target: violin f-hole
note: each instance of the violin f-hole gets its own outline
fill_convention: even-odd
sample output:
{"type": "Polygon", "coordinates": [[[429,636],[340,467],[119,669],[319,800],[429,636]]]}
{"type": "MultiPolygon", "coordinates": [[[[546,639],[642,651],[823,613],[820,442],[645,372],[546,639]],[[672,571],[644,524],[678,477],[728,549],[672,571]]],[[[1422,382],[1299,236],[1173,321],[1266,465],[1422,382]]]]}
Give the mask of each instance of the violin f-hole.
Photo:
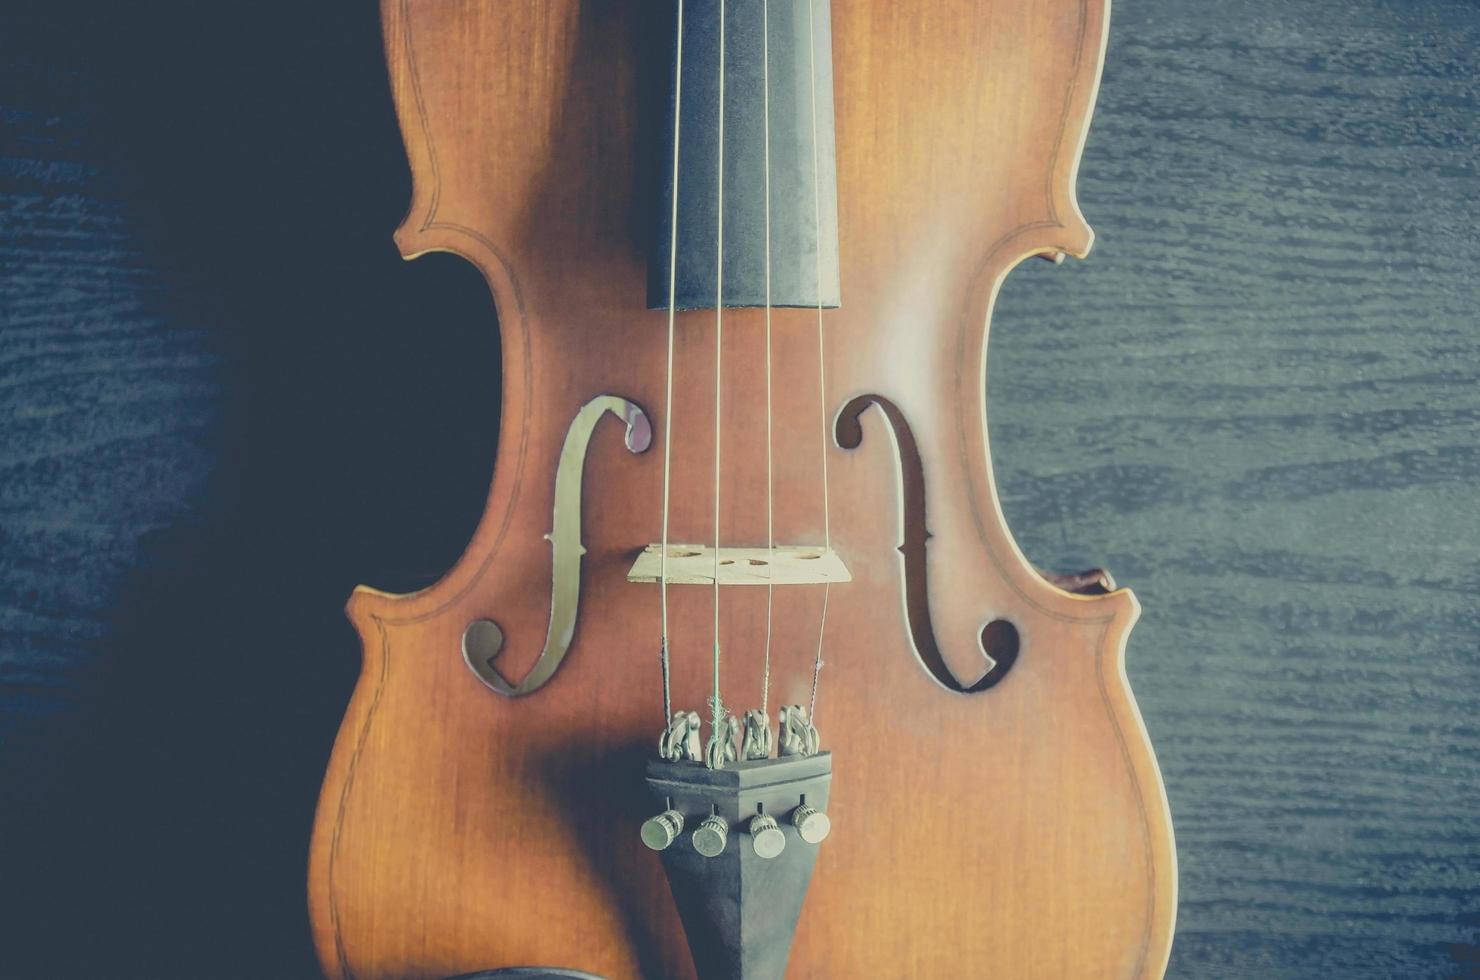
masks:
{"type": "Polygon", "coordinates": [[[931,619],[926,552],[931,535],[928,529],[924,470],[916,441],[902,411],[891,400],[875,394],[865,394],[848,401],[837,416],[834,434],[840,448],[855,450],[862,442],[862,415],[873,406],[888,421],[900,477],[900,551],[906,616],[912,645],[923,668],[939,684],[952,692],[970,694],[985,691],[1001,682],[1017,661],[1021,644],[1019,632],[1011,622],[998,618],[983,625],[978,642],[986,666],[981,676],[969,683],[963,683],[950,668],[941,651],[931,619]]]}
{"type": "Polygon", "coordinates": [[[587,450],[597,424],[608,411],[626,424],[625,444],[630,453],[639,454],[650,448],[652,437],[651,423],[641,408],[633,402],[615,395],[601,395],[587,402],[574,417],[565,437],[556,472],[552,530],[545,536],[552,549],[551,611],[545,643],[539,658],[520,682],[512,685],[493,665],[504,644],[504,633],[493,620],[477,619],[465,629],[462,641],[464,659],[471,671],[490,689],[508,698],[530,694],[545,685],[558,670],[573,640],[578,614],[582,556],[587,552],[582,542],[582,483],[587,450]]]}

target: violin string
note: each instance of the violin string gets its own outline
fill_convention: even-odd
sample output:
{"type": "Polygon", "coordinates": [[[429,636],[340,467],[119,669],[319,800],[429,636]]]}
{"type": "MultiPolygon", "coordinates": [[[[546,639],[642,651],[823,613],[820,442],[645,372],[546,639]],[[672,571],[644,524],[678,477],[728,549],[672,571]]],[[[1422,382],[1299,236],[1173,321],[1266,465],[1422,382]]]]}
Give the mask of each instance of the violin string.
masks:
{"type": "Polygon", "coordinates": [[[774,489],[772,337],[771,202],[770,169],[769,29],[768,0],[763,0],[763,88],[765,243],[765,351],[767,490],[767,587],[762,700],[761,711],[767,718],[770,681],[774,593],[775,542],[774,531],[774,489]]]}
{"type": "MultiPolygon", "coordinates": [[[[815,274],[819,393],[822,425],[821,458],[823,514],[824,520],[824,549],[831,552],[827,448],[828,436],[823,308],[822,263],[821,254],[822,233],[820,206],[820,167],[818,141],[817,69],[816,60],[816,29],[815,24],[816,0],[809,0],[809,60],[811,92],[812,153],[814,194],[815,274]]],[[[825,582],[814,663],[808,718],[815,724],[817,698],[823,659],[824,642],[830,596],[830,582],[825,582]]]]}
{"type": "Polygon", "coordinates": [[[676,307],[676,278],[679,174],[684,2],[678,0],[677,15],[673,147],[671,183],[670,248],[664,422],[663,428],[664,446],[660,567],[661,636],[660,654],[663,692],[663,719],[665,726],[672,715],[670,676],[668,589],[668,572],[672,443],[673,378],[676,307]]]}
{"type": "Polygon", "coordinates": [[[713,719],[716,735],[723,716],[723,705],[720,692],[721,498],[721,438],[723,319],[724,300],[723,287],[724,232],[725,74],[725,0],[719,0],[719,58],[717,148],[718,163],[716,269],[715,365],[714,394],[714,501],[713,604],[713,719]]]}

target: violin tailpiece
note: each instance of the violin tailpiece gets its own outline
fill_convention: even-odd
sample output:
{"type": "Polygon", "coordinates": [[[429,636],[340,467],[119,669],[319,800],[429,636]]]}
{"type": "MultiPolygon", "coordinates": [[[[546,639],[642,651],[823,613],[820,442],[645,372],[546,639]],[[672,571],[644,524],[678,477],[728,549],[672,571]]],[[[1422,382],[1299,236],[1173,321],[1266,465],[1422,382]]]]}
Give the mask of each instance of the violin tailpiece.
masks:
{"type": "Polygon", "coordinates": [[[700,980],[779,980],[784,976],[792,942],[820,845],[831,830],[826,811],[832,770],[830,753],[740,761],[716,770],[694,762],[649,761],[646,785],[663,811],[643,825],[643,842],[659,852],[700,980]]]}

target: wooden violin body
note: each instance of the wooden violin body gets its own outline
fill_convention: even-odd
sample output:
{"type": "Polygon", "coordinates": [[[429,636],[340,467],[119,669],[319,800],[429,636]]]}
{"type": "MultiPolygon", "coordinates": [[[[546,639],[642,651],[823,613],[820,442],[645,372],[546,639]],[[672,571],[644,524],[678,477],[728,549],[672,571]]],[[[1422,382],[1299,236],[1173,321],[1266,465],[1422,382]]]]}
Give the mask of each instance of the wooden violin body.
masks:
{"type": "MultiPolygon", "coordinates": [[[[832,11],[842,306],[827,313],[825,405],[819,403],[816,311],[774,311],[775,417],[809,421],[776,429],[774,523],[778,540],[834,542],[853,579],[832,589],[817,724],[836,761],[830,803],[835,832],[820,853],[791,956],[789,977],[1159,978],[1170,949],[1177,883],[1170,820],[1153,753],[1123,672],[1124,645],[1139,608],[1129,591],[1072,595],[1027,564],[1004,526],[989,467],[984,393],[986,328],[997,288],[1012,266],[1035,253],[1086,254],[1092,239],[1072,190],[1097,88],[1107,26],[1107,0],[842,0],[832,11]],[[985,625],[1011,623],[1006,672],[980,691],[985,625]],[[830,529],[814,493],[823,451],[829,467],[830,529]]],[[[404,256],[453,251],[483,271],[497,308],[503,355],[499,452],[486,512],[462,560],[434,587],[403,597],[360,588],[348,603],[365,661],[330,761],[311,845],[310,910],[320,961],[331,978],[422,978],[533,964],[582,969],[615,980],[693,975],[660,863],[636,842],[650,809],[640,774],[660,735],[657,588],[626,579],[633,557],[657,538],[663,466],[655,435],[664,432],[665,312],[647,309],[643,175],[662,119],[643,115],[655,4],[569,0],[383,0],[391,84],[413,172],[413,202],[395,238],[404,256]],[[464,631],[485,619],[502,635],[495,676],[540,681],[514,698],[494,693],[463,659],[464,631]],[[573,493],[563,462],[575,457],[576,525],[556,528],[557,497],[573,493]]],[[[738,544],[766,544],[765,430],[753,408],[765,394],[761,311],[725,313],[724,538],[738,544]]],[[[713,311],[678,315],[672,431],[673,541],[706,540],[713,506],[713,311]]],[[[776,589],[773,704],[806,703],[821,602],[818,588],[776,589]]],[[[722,624],[730,703],[757,704],[766,589],[727,589],[722,624]]],[[[673,588],[673,703],[701,709],[709,686],[708,590],[673,588]]],[[[373,466],[399,466],[398,446],[387,443],[373,466]]]]}

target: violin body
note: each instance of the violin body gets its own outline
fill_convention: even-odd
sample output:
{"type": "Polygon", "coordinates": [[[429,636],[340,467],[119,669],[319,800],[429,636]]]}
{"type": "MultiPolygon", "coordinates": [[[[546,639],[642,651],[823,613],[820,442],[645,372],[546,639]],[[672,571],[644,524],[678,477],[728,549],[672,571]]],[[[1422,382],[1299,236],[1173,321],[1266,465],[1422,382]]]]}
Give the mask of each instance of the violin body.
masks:
{"type": "MultiPolygon", "coordinates": [[[[821,401],[815,310],[774,310],[774,353],[775,465],[777,539],[833,542],[852,578],[831,588],[816,724],[836,761],[829,808],[836,831],[820,851],[790,959],[789,977],[1145,978],[1162,976],[1170,949],[1177,883],[1171,823],[1157,766],[1122,666],[1138,603],[1127,590],[1072,594],[1034,570],[1015,546],[998,505],[988,457],[985,387],[986,330],[998,285],[1026,256],[1087,253],[1092,240],[1072,186],[1098,86],[1107,28],[1107,0],[843,0],[832,9],[841,307],[828,311],[821,401]],[[825,453],[831,498],[827,529],[815,493],[825,453]]],[[[463,557],[438,584],[409,596],[357,589],[347,609],[363,643],[364,665],[333,751],[314,828],[309,876],[311,923],[323,968],[330,978],[432,978],[519,964],[571,967],[616,980],[694,975],[660,863],[636,842],[651,807],[640,776],[662,733],[657,587],[627,580],[634,557],[657,538],[664,469],[657,437],[672,423],[672,541],[702,541],[712,532],[714,312],[678,313],[672,408],[665,419],[665,311],[648,310],[645,168],[662,166],[662,118],[644,112],[656,69],[645,61],[661,4],[559,0],[382,0],[390,80],[413,174],[413,200],[395,241],[405,257],[446,250],[471,261],[487,278],[503,344],[498,456],[486,511],[463,557]],[[496,694],[463,657],[470,623],[497,623],[495,668],[518,696],[496,694]]],[[[725,311],[722,532],[728,542],[765,545],[767,484],[762,311],[725,311]]],[[[822,597],[817,587],[775,590],[773,704],[807,703],[822,597]]],[[[709,591],[672,588],[672,693],[675,706],[700,709],[709,693],[709,591]]],[[[766,589],[727,588],[721,626],[731,704],[758,705],[766,589]]],[[[374,466],[400,466],[398,446],[386,444],[374,466]]]]}

